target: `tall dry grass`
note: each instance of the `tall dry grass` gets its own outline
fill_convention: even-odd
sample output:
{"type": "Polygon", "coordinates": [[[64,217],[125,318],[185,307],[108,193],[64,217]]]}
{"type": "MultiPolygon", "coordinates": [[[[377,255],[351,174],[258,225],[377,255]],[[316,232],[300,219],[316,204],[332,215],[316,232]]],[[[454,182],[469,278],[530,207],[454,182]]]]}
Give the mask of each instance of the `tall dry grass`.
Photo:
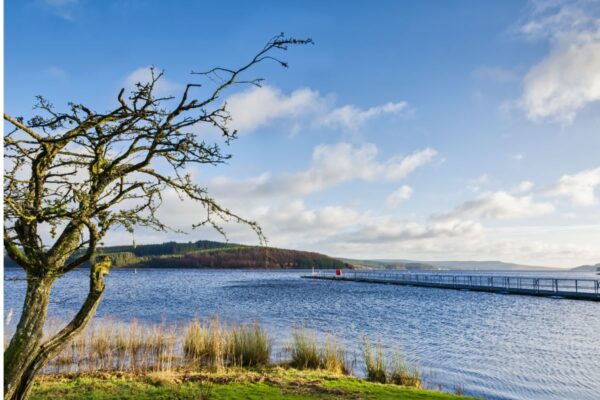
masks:
{"type": "MultiPolygon", "coordinates": [[[[177,360],[181,358],[177,346],[178,336],[174,328],[161,324],[140,325],[136,320],[128,324],[118,323],[109,320],[90,324],[85,331],[77,336],[56,356],[49,363],[46,372],[55,372],[62,373],[71,372],[124,371],[141,372],[170,370],[177,364],[177,360]]],[[[56,330],[53,324],[47,331],[47,338],[56,330]]]]}
{"type": "Polygon", "coordinates": [[[263,366],[269,363],[271,351],[271,341],[267,332],[257,323],[254,324],[234,326],[228,333],[226,337],[226,347],[227,357],[231,365],[243,367],[263,366]]]}
{"type": "Polygon", "coordinates": [[[379,343],[374,349],[367,337],[363,337],[363,357],[368,380],[382,383],[386,383],[388,379],[388,376],[383,348],[379,343]]]}
{"type": "Polygon", "coordinates": [[[316,333],[300,327],[292,332],[292,341],[289,347],[291,358],[290,364],[294,367],[300,369],[321,369],[340,374],[351,374],[350,364],[347,358],[345,349],[331,336],[327,336],[322,344],[319,344],[316,333]]]}
{"type": "Polygon", "coordinates": [[[225,330],[221,325],[218,319],[214,318],[208,321],[203,321],[197,318],[187,325],[183,332],[183,354],[185,358],[191,365],[200,366],[208,366],[219,369],[225,366],[225,353],[226,345],[225,330]]]}
{"type": "Polygon", "coordinates": [[[183,333],[183,352],[185,357],[192,362],[200,362],[204,357],[208,355],[208,329],[206,325],[204,325],[200,319],[196,318],[192,322],[188,324],[183,333]]]}
{"type": "MultiPolygon", "coordinates": [[[[142,324],[134,320],[129,323],[116,323],[110,320],[92,322],[84,332],[73,339],[46,367],[45,372],[60,373],[109,371],[140,372],[170,371],[182,368],[205,368],[220,371],[228,367],[252,367],[269,365],[271,358],[271,339],[268,334],[258,323],[235,325],[224,325],[218,318],[204,319],[197,318],[184,325],[176,327],[163,324],[142,324]]],[[[322,369],[338,374],[351,374],[353,364],[349,362],[345,348],[331,336],[320,337],[313,331],[302,328],[292,330],[292,341],[285,347],[290,357],[290,365],[299,369],[322,369]]],[[[367,379],[372,381],[418,387],[422,384],[418,369],[407,366],[400,353],[396,353],[388,364],[381,345],[373,346],[365,336],[362,347],[367,379]]],[[[47,327],[47,337],[61,329],[62,324],[52,320],[47,327]]]]}
{"type": "Polygon", "coordinates": [[[393,383],[399,385],[421,388],[421,379],[419,370],[415,367],[410,367],[405,361],[398,350],[394,355],[388,366],[381,344],[377,344],[374,348],[366,337],[363,340],[363,357],[367,374],[367,379],[371,381],[383,383],[393,383]]]}
{"type": "MultiPolygon", "coordinates": [[[[136,321],[127,324],[115,323],[111,320],[93,323],[65,347],[62,352],[52,359],[45,371],[61,373],[73,372],[118,371],[145,372],[168,371],[183,367],[199,367],[220,370],[229,366],[250,367],[268,365],[271,355],[271,340],[268,334],[258,323],[225,326],[216,318],[206,320],[195,319],[179,329],[163,324],[141,324],[136,321]]],[[[46,338],[60,330],[60,324],[53,322],[46,331],[46,338]]]]}
{"type": "Polygon", "coordinates": [[[343,346],[332,337],[328,336],[325,341],[324,347],[321,351],[321,368],[338,374],[348,375],[352,373],[352,369],[345,350],[343,346]]]}
{"type": "Polygon", "coordinates": [[[317,338],[315,333],[303,328],[293,330],[292,335],[292,342],[289,349],[291,356],[291,365],[296,368],[301,369],[319,369],[321,362],[317,342],[317,338]]]}
{"type": "Polygon", "coordinates": [[[389,381],[394,384],[419,388],[421,387],[421,379],[419,370],[413,366],[409,366],[402,357],[400,352],[396,352],[393,357],[392,361],[389,368],[389,381]]]}

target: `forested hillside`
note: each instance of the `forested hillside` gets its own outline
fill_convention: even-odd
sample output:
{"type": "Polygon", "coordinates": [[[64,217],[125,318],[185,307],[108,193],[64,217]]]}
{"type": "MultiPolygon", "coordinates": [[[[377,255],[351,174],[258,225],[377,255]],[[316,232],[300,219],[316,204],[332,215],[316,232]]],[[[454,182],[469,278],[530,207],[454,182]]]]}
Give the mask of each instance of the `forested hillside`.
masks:
{"type": "Polygon", "coordinates": [[[286,269],[304,269],[315,268],[319,269],[342,268],[348,266],[339,260],[317,253],[262,247],[235,247],[192,252],[179,256],[170,256],[150,257],[139,263],[139,267],[176,268],[231,268],[286,269]]]}
{"type": "MultiPolygon", "coordinates": [[[[315,269],[352,268],[351,265],[339,260],[319,253],[258,246],[251,246],[202,240],[196,242],[182,243],[170,242],[159,244],[102,247],[98,249],[97,255],[109,255],[115,267],[156,268],[219,268],[286,269],[315,269]]],[[[5,257],[5,267],[16,267],[13,261],[5,257]]]]}

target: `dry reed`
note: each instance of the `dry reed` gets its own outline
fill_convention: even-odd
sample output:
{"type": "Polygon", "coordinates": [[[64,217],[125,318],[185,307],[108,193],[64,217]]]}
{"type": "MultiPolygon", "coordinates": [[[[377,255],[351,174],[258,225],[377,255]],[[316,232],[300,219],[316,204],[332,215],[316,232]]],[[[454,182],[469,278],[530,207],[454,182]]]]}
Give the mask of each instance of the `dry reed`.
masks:
{"type": "Polygon", "coordinates": [[[408,366],[399,352],[396,352],[391,363],[389,373],[389,378],[390,382],[398,385],[414,387],[419,388],[421,387],[421,382],[420,373],[417,368],[408,366]]]}
{"type": "Polygon", "coordinates": [[[383,383],[393,383],[399,385],[421,388],[421,379],[419,370],[414,367],[409,367],[402,357],[400,353],[396,352],[389,366],[386,363],[383,347],[378,343],[374,350],[366,337],[363,340],[363,354],[367,375],[367,379],[371,381],[383,383]]]}
{"type": "MultiPolygon", "coordinates": [[[[129,323],[116,323],[111,320],[91,323],[86,330],[74,338],[46,367],[45,373],[73,373],[107,371],[116,371],[140,373],[166,371],[171,371],[181,368],[204,368],[220,371],[227,367],[251,367],[268,365],[271,359],[271,340],[268,334],[258,323],[225,326],[216,318],[202,320],[197,317],[184,326],[174,327],[161,324],[141,324],[134,320],[129,323]]],[[[290,356],[290,366],[301,369],[322,369],[338,374],[351,374],[351,365],[348,361],[344,347],[331,336],[319,340],[316,333],[303,328],[292,330],[292,340],[286,349],[290,356]]],[[[368,340],[363,338],[363,353],[367,379],[379,382],[389,382],[407,386],[420,386],[421,382],[418,370],[408,367],[398,353],[387,367],[382,346],[378,344],[374,350],[368,340]]],[[[62,326],[54,320],[47,324],[47,337],[59,330],[62,326]]]]}
{"type": "Polygon", "coordinates": [[[332,336],[327,336],[323,344],[319,346],[316,333],[303,328],[295,329],[292,333],[292,342],[289,347],[289,351],[291,355],[291,360],[290,364],[294,367],[300,369],[323,369],[338,374],[351,374],[351,369],[344,349],[332,336]]]}
{"type": "Polygon", "coordinates": [[[264,331],[258,323],[247,325],[241,325],[231,328],[226,338],[227,357],[230,365],[245,367],[268,365],[271,352],[271,344],[270,339],[266,331],[264,331]]]}
{"type": "Polygon", "coordinates": [[[324,347],[321,351],[321,368],[338,374],[343,374],[347,375],[351,374],[351,368],[347,358],[346,353],[342,345],[336,341],[332,336],[328,336],[325,341],[324,347]]]}
{"type": "Polygon", "coordinates": [[[363,356],[368,380],[382,383],[386,383],[388,379],[383,348],[379,343],[374,350],[368,340],[365,336],[363,339],[363,356]]]}
{"type": "Polygon", "coordinates": [[[302,328],[296,329],[292,332],[292,343],[290,348],[291,358],[291,365],[296,368],[301,369],[318,369],[321,365],[321,360],[318,349],[317,340],[315,333],[302,328]]]}

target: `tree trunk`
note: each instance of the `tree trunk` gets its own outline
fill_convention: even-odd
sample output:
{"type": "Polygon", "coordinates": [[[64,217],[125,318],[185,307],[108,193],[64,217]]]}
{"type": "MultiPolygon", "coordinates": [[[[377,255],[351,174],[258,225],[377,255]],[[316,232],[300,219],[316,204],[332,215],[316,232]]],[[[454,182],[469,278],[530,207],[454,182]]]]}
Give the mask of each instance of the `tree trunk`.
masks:
{"type": "Polygon", "coordinates": [[[40,348],[43,337],[43,329],[47,316],[47,312],[51,289],[54,279],[52,278],[32,276],[27,275],[27,289],[22,313],[16,330],[7,348],[4,353],[4,393],[5,399],[11,399],[27,367],[33,360],[40,348]]]}
{"type": "Polygon", "coordinates": [[[24,306],[24,310],[16,332],[4,355],[5,374],[4,379],[4,400],[23,400],[28,397],[35,375],[46,365],[49,360],[57,354],[68,344],[70,340],[83,330],[94,314],[104,291],[104,277],[110,267],[110,261],[105,260],[100,263],[94,264],[91,269],[90,280],[90,289],[86,299],[78,312],[68,325],[53,337],[42,344],[43,328],[46,318],[51,286],[54,280],[46,281],[42,280],[43,284],[38,284],[28,278],[28,288],[24,306]]]}

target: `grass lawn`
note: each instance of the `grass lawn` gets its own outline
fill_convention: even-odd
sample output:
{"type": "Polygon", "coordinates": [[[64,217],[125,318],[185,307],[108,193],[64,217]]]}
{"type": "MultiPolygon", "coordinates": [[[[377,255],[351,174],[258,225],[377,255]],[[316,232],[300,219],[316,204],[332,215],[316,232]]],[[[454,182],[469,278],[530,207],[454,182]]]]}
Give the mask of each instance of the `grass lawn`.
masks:
{"type": "Polygon", "coordinates": [[[187,399],[191,400],[244,399],[295,399],[389,399],[422,400],[426,399],[451,400],[467,399],[468,398],[450,394],[387,384],[371,383],[357,378],[337,375],[319,371],[299,371],[291,369],[273,368],[259,371],[231,370],[221,373],[151,373],[144,375],[120,374],[96,374],[85,376],[45,376],[38,379],[32,393],[32,398],[37,400],[56,399],[66,400],[75,399],[92,399],[96,400],[121,399],[187,399]]]}

